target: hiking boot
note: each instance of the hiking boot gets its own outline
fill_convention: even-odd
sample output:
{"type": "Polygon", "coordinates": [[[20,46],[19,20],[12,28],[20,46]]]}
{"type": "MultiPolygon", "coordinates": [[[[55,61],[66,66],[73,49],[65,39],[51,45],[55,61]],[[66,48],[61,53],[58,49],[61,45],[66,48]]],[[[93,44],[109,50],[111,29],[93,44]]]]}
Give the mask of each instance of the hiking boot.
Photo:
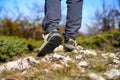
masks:
{"type": "Polygon", "coordinates": [[[44,56],[47,54],[53,53],[54,49],[60,45],[62,41],[62,40],[61,36],[57,30],[55,30],[51,32],[50,33],[45,35],[44,37],[43,35],[44,41],[44,42],[41,47],[39,51],[37,56],[39,57],[44,56]]]}
{"type": "Polygon", "coordinates": [[[77,45],[76,40],[69,38],[70,39],[65,39],[65,42],[64,47],[65,51],[73,51],[76,47],[77,45]]]}

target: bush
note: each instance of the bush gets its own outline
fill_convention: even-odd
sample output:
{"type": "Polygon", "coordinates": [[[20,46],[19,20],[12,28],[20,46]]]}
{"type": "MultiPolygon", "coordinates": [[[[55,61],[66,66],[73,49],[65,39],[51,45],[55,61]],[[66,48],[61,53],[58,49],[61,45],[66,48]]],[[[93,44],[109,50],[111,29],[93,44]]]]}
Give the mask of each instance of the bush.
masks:
{"type": "Polygon", "coordinates": [[[11,60],[14,56],[18,55],[22,55],[21,54],[26,52],[27,50],[28,52],[27,44],[25,40],[26,39],[15,37],[7,37],[1,36],[0,39],[0,61],[7,61],[11,60]]]}
{"type": "Polygon", "coordinates": [[[114,30],[112,31],[106,32],[102,34],[95,36],[89,36],[79,37],[77,41],[79,45],[80,45],[86,48],[100,49],[107,50],[112,50],[116,48],[120,48],[120,31],[118,30],[114,30]]]}

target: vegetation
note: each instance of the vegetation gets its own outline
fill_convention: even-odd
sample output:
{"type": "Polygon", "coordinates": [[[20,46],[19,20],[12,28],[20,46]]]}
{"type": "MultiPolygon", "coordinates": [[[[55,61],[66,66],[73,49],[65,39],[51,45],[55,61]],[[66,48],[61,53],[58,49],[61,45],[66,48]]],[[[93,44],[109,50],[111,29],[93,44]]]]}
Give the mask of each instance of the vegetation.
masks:
{"type": "MultiPolygon", "coordinates": [[[[102,0],[103,2],[101,6],[102,8],[101,9],[97,9],[91,20],[91,23],[86,23],[88,35],[94,35],[109,31],[111,30],[120,29],[120,11],[118,7],[118,9],[113,5],[106,6],[105,0],[102,0]]],[[[120,2],[119,0],[117,1],[120,2]]],[[[120,8],[120,3],[119,6],[120,8]]]]}
{"type": "Polygon", "coordinates": [[[120,48],[120,31],[118,30],[114,30],[112,31],[106,32],[102,34],[100,34],[96,36],[89,36],[79,37],[77,41],[79,45],[80,45],[86,48],[100,49],[105,50],[112,50],[116,48],[120,48]]]}
{"type": "Polygon", "coordinates": [[[1,36],[0,37],[0,61],[7,61],[11,60],[16,56],[21,55],[25,53],[29,53],[27,52],[30,51],[34,50],[34,48],[39,47],[41,43],[40,41],[28,40],[22,39],[24,38],[15,37],[1,36]]]}
{"type": "Polygon", "coordinates": [[[15,36],[22,37],[28,39],[38,40],[42,38],[42,34],[45,32],[42,30],[41,24],[39,24],[35,26],[35,24],[33,23],[31,23],[27,20],[18,20],[12,21],[12,20],[8,18],[4,18],[3,20],[0,20],[0,35],[11,36],[15,36]]]}
{"type": "Polygon", "coordinates": [[[28,51],[27,45],[24,39],[16,37],[5,37],[1,36],[0,39],[0,61],[7,61],[14,57],[14,56],[22,54],[27,51],[28,51]]]}
{"type": "MultiPolygon", "coordinates": [[[[43,40],[38,41],[32,40],[28,39],[30,40],[27,40],[22,38],[16,37],[0,36],[0,61],[7,61],[11,60],[16,56],[23,55],[21,54],[28,53],[28,51],[32,51],[36,48],[40,47],[43,41],[43,40]]],[[[78,45],[80,45],[84,47],[84,48],[91,49],[91,48],[94,49],[99,49],[104,50],[111,51],[115,49],[120,48],[120,31],[118,30],[114,30],[112,31],[106,32],[102,34],[100,34],[96,36],[84,36],[80,37],[77,39],[78,45]]]]}

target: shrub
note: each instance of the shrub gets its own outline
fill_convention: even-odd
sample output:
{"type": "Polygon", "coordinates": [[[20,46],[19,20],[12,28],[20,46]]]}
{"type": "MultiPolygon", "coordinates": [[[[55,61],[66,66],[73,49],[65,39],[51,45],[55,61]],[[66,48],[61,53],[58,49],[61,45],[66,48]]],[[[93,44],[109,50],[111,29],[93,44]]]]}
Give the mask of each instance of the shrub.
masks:
{"type": "Polygon", "coordinates": [[[18,55],[22,55],[21,54],[26,52],[27,50],[28,52],[27,44],[25,40],[26,39],[15,37],[7,37],[1,36],[0,39],[0,61],[7,61],[11,60],[14,56],[18,55]]]}
{"type": "Polygon", "coordinates": [[[108,50],[112,50],[116,48],[120,48],[120,31],[118,30],[114,30],[112,31],[106,32],[102,34],[95,36],[89,36],[79,37],[77,41],[79,45],[84,46],[82,47],[89,48],[97,49],[100,48],[98,49],[108,50]]]}

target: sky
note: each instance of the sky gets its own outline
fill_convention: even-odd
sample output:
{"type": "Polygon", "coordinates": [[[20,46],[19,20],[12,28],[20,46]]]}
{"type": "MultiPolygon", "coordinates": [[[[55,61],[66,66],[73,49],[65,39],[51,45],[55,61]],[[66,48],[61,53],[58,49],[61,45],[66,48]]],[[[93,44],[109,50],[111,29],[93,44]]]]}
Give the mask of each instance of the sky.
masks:
{"type": "MultiPolygon", "coordinates": [[[[41,12],[40,15],[42,19],[44,16],[44,4],[45,0],[0,0],[0,7],[3,7],[4,6],[6,10],[7,15],[8,14],[9,15],[11,15],[13,16],[10,17],[15,17],[16,14],[17,17],[16,9],[17,9],[16,7],[18,6],[20,10],[20,14],[21,13],[25,16],[30,16],[31,14],[31,13],[28,8],[31,8],[33,4],[34,3],[40,7],[41,12]],[[13,13],[7,12],[7,11],[11,11],[12,9],[12,11],[15,15],[14,15],[11,14],[13,13]]],[[[80,31],[83,32],[87,31],[86,30],[86,26],[85,25],[86,23],[90,23],[91,22],[91,18],[94,16],[95,12],[97,9],[102,10],[102,4],[103,0],[84,0],[83,6],[82,17],[82,23],[80,31]]],[[[67,9],[66,0],[61,0],[62,14],[62,18],[61,23],[64,22],[65,24],[66,18],[67,9]]],[[[118,6],[118,4],[117,0],[105,0],[106,6],[110,6],[111,7],[110,5],[114,6],[115,8],[120,9],[118,6]]]]}

